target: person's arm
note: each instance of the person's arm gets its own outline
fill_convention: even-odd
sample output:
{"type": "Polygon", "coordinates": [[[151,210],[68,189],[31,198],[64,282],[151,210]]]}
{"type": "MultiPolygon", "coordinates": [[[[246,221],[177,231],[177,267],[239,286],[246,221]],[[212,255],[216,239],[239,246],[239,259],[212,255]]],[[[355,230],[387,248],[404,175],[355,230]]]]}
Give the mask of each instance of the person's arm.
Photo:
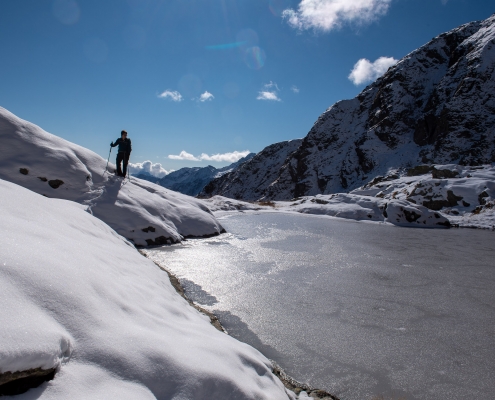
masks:
{"type": "Polygon", "coordinates": [[[113,142],[109,145],[112,147],[116,147],[119,143],[119,142],[121,139],[120,138],[116,140],[115,143],[113,142]]]}
{"type": "Polygon", "coordinates": [[[131,141],[129,138],[129,155],[132,151],[132,148],[131,141]]]}

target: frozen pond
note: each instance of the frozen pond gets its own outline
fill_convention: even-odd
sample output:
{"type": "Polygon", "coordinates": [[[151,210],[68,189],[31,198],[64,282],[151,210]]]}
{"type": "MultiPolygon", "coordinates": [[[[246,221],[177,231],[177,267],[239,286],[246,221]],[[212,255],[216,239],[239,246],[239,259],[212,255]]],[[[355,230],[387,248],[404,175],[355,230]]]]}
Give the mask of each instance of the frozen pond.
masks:
{"type": "Polygon", "coordinates": [[[229,216],[221,221],[229,233],[213,239],[195,240],[150,251],[149,256],[175,273],[182,281],[190,298],[216,313],[230,334],[254,346],[283,367],[295,379],[329,391],[344,400],[366,400],[379,395],[394,399],[495,399],[495,233],[486,231],[409,229],[299,215],[265,213],[229,216]]]}

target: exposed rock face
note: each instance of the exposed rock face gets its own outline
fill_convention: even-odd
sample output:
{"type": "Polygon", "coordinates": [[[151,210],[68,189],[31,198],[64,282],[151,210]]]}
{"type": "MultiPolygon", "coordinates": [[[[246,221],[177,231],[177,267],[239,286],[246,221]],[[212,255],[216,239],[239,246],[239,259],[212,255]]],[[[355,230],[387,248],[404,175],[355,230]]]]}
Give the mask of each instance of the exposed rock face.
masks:
{"type": "Polygon", "coordinates": [[[251,159],[242,164],[231,172],[211,181],[203,190],[200,194],[200,197],[209,197],[221,193],[222,195],[230,198],[248,200],[256,200],[268,196],[270,188],[269,187],[280,175],[282,166],[286,158],[291,156],[290,155],[301,145],[302,139],[295,140],[277,143],[267,147],[251,159]]]}
{"type": "Polygon", "coordinates": [[[223,177],[221,182],[213,181],[205,194],[220,195],[248,200],[269,199],[282,200],[302,196],[349,191],[360,186],[376,175],[387,175],[389,171],[425,164],[446,164],[477,165],[495,162],[495,15],[484,21],[468,23],[435,38],[427,44],[406,56],[354,99],[338,102],[323,113],[295,151],[287,152],[283,149],[271,153],[270,164],[258,164],[257,169],[223,177]]]}
{"type": "Polygon", "coordinates": [[[0,373],[0,396],[11,396],[21,394],[27,392],[29,389],[37,387],[46,381],[52,380],[56,372],[56,368],[48,369],[36,368],[31,370],[12,372],[8,372],[0,373]]]}

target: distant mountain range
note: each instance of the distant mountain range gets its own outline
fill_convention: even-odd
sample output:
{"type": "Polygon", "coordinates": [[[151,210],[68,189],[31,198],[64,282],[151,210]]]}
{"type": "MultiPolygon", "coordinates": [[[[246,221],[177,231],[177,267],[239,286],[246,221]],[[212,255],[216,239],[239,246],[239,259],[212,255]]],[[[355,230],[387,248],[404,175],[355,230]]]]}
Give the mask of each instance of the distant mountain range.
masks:
{"type": "Polygon", "coordinates": [[[204,189],[200,196],[220,195],[243,200],[287,200],[302,196],[348,192],[363,185],[377,175],[387,176],[423,164],[456,164],[473,166],[495,162],[495,14],[486,20],[469,23],[441,35],[405,57],[372,84],[367,87],[355,98],[338,102],[324,112],[303,139],[271,145],[232,171],[214,179],[204,189]]]}
{"type": "Polygon", "coordinates": [[[160,179],[148,174],[140,174],[136,176],[139,178],[144,179],[160,185],[166,188],[185,194],[192,196],[198,195],[207,184],[212,180],[220,177],[235,170],[240,165],[254,157],[255,153],[250,153],[245,157],[234,163],[222,168],[216,168],[210,165],[204,167],[182,168],[167,175],[160,179]]]}

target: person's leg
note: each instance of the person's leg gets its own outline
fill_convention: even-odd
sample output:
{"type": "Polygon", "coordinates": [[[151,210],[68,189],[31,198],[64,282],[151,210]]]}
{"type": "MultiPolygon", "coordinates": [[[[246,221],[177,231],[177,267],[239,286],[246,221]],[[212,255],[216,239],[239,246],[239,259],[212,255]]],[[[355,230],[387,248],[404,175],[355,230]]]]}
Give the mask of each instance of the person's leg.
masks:
{"type": "Polygon", "coordinates": [[[117,175],[119,176],[123,176],[121,166],[121,164],[124,158],[124,154],[123,152],[119,152],[117,155],[116,163],[117,165],[117,175]]]}
{"type": "Polygon", "coordinates": [[[127,167],[129,159],[130,154],[126,153],[124,153],[125,155],[123,159],[123,175],[125,178],[127,171],[127,167]]]}

